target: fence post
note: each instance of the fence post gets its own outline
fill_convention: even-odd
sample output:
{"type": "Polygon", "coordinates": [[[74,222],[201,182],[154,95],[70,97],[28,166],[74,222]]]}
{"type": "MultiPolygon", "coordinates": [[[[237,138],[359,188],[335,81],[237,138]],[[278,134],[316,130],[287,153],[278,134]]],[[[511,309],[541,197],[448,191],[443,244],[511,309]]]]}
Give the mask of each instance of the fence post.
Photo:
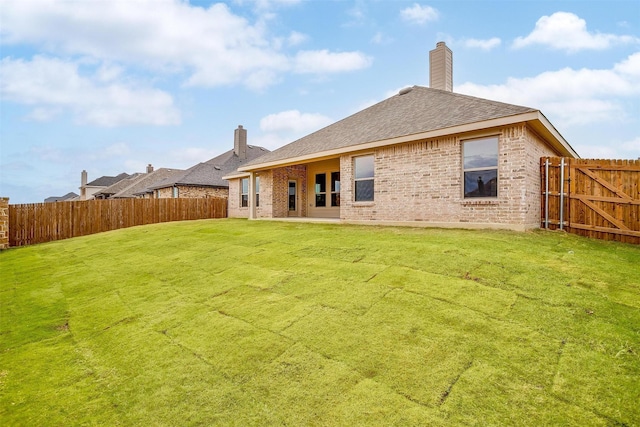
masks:
{"type": "Polygon", "coordinates": [[[0,250],[8,249],[9,245],[9,197],[0,197],[0,250]]]}

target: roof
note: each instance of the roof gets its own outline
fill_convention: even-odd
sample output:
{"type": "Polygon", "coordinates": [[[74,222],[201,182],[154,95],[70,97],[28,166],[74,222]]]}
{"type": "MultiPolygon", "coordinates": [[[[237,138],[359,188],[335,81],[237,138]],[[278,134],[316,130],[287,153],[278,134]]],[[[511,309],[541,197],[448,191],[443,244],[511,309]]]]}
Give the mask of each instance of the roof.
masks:
{"type": "Polygon", "coordinates": [[[63,201],[65,201],[73,199],[79,197],[79,195],[73,192],[70,192],[63,196],[52,196],[45,199],[44,202],[47,203],[63,201]]]}
{"type": "Polygon", "coordinates": [[[113,194],[112,198],[132,198],[136,195],[150,191],[149,187],[172,176],[183,173],[185,170],[165,168],[160,168],[149,173],[145,173],[140,175],[127,186],[123,188],[117,193],[113,194]]]}
{"type": "Polygon", "coordinates": [[[101,194],[108,196],[110,196],[116,193],[129,186],[139,178],[143,174],[139,173],[135,173],[130,175],[126,178],[118,181],[111,185],[95,193],[94,192],[94,196],[101,194]]]}
{"type": "Polygon", "coordinates": [[[251,145],[247,145],[246,155],[246,159],[241,159],[235,154],[233,149],[207,161],[193,166],[182,173],[156,183],[149,188],[154,189],[163,188],[177,185],[194,186],[219,187],[228,187],[228,181],[224,180],[223,176],[234,172],[241,166],[269,152],[266,148],[251,145]]]}
{"type": "Polygon", "coordinates": [[[116,176],[103,176],[93,181],[89,182],[86,186],[99,187],[107,187],[112,185],[124,179],[129,178],[130,175],[126,173],[122,173],[116,176]]]}
{"type": "Polygon", "coordinates": [[[368,144],[380,142],[379,146],[410,141],[419,138],[437,137],[462,131],[476,130],[505,124],[510,121],[504,118],[513,118],[513,122],[531,120],[538,120],[547,131],[544,135],[549,134],[558,140],[558,146],[568,153],[578,156],[570,146],[538,110],[532,108],[504,103],[420,86],[415,86],[402,90],[397,94],[361,111],[269,153],[241,167],[240,171],[256,170],[262,167],[269,167],[289,162],[307,160],[325,155],[337,155],[345,152],[371,148],[368,144]]]}

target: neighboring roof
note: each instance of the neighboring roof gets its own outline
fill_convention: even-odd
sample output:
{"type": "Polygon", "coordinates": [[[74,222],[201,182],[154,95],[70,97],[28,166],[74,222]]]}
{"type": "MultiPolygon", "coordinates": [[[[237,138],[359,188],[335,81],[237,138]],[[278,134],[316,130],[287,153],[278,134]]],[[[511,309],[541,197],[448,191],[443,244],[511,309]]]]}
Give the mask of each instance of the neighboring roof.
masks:
{"type": "Polygon", "coordinates": [[[112,195],[117,193],[123,189],[129,186],[137,180],[143,174],[139,173],[135,173],[130,175],[125,179],[118,181],[111,185],[95,193],[94,192],[94,196],[101,194],[105,195],[108,197],[112,195]]]}
{"type": "Polygon", "coordinates": [[[52,196],[45,199],[44,202],[47,203],[63,201],[65,201],[73,199],[79,197],[79,195],[73,192],[70,192],[66,194],[66,195],[58,197],[59,196],[52,196]]]}
{"type": "Polygon", "coordinates": [[[116,176],[103,176],[93,181],[89,182],[86,186],[97,187],[107,187],[112,185],[124,179],[130,178],[127,173],[122,173],[116,176]]]}
{"type": "Polygon", "coordinates": [[[138,177],[129,185],[125,187],[118,192],[113,194],[112,198],[133,198],[135,195],[145,193],[149,191],[149,187],[172,176],[185,172],[179,169],[160,168],[149,173],[142,174],[138,177]]]}
{"type": "Polygon", "coordinates": [[[493,101],[426,87],[414,86],[402,90],[396,95],[269,153],[240,167],[238,171],[246,171],[305,160],[396,143],[408,142],[417,138],[431,138],[464,131],[469,131],[529,120],[540,123],[536,129],[546,137],[557,141],[555,148],[564,154],[578,156],[575,152],[541,113],[536,109],[493,101]]]}
{"type": "Polygon", "coordinates": [[[246,159],[241,159],[235,154],[233,149],[207,161],[193,166],[182,173],[150,186],[150,189],[164,188],[177,185],[215,187],[228,187],[228,181],[224,180],[222,176],[235,172],[241,166],[269,152],[266,148],[251,145],[247,145],[246,155],[246,159]]]}

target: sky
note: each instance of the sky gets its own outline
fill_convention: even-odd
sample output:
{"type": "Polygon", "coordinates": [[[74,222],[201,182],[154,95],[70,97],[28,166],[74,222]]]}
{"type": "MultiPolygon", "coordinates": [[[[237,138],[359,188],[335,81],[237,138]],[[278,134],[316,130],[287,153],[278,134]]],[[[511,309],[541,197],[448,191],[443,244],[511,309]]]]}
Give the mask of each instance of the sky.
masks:
{"type": "Polygon", "coordinates": [[[248,143],[273,150],[391,96],[405,86],[429,86],[428,55],[441,40],[453,51],[454,92],[540,109],[582,158],[640,159],[640,2],[635,0],[577,1],[367,1],[237,0],[222,2],[194,0],[0,0],[0,194],[13,204],[42,202],[45,198],[79,191],[81,170],[86,170],[90,181],[100,177],[145,171],[146,166],[186,169],[233,148],[234,129],[241,125],[248,130],[248,143]]]}

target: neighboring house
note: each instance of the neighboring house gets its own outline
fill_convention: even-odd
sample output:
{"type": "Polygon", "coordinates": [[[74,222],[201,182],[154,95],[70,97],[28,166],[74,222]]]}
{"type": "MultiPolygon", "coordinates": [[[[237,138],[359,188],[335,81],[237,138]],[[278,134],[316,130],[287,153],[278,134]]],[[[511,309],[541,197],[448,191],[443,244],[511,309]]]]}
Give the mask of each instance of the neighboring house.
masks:
{"type": "Polygon", "coordinates": [[[65,195],[60,197],[54,196],[49,197],[44,200],[45,203],[59,202],[62,201],[71,201],[76,199],[80,196],[74,192],[70,192],[65,195]]]}
{"type": "Polygon", "coordinates": [[[242,165],[270,151],[262,147],[247,145],[247,131],[241,125],[234,131],[234,148],[206,162],[197,164],[181,173],[149,187],[157,198],[183,198],[228,197],[228,189],[229,183],[222,177],[234,172],[242,165]]]}
{"type": "Polygon", "coordinates": [[[131,185],[139,179],[144,174],[138,173],[130,174],[129,177],[121,180],[109,186],[94,193],[93,198],[96,199],[110,199],[115,194],[119,192],[123,189],[131,185]]]}
{"type": "Polygon", "coordinates": [[[89,200],[94,198],[94,194],[124,179],[129,178],[129,175],[125,173],[122,173],[116,176],[103,176],[91,182],[87,182],[87,178],[88,176],[86,170],[83,170],[81,174],[80,200],[89,200]]]}
{"type": "Polygon", "coordinates": [[[229,217],[270,218],[302,217],[313,218],[337,218],[345,222],[364,223],[415,224],[451,227],[486,227],[524,230],[540,226],[540,157],[545,156],[577,157],[576,153],[539,110],[452,93],[452,53],[441,41],[430,54],[430,88],[415,86],[401,90],[398,94],[241,166],[237,172],[226,177],[229,181],[229,217]]]}
{"type": "Polygon", "coordinates": [[[142,175],[133,183],[112,196],[113,199],[128,198],[154,198],[154,192],[149,187],[177,175],[182,174],[185,170],[165,168],[160,168],[154,171],[153,168],[150,164],[147,168],[147,173],[142,175]]]}

